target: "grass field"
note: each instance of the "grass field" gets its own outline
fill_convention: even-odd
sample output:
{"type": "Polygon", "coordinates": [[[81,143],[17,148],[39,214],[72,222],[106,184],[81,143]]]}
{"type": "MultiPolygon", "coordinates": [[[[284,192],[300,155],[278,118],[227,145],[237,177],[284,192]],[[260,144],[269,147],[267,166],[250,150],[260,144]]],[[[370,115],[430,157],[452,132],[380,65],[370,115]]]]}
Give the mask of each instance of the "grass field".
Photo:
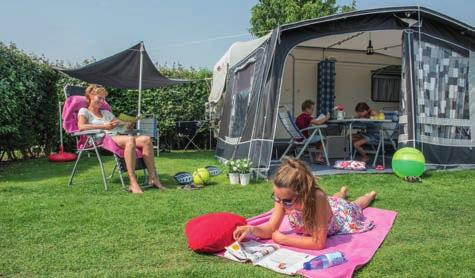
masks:
{"type": "MultiPolygon", "coordinates": [[[[118,177],[112,180],[109,191],[103,191],[98,165],[93,156],[80,164],[75,186],[66,186],[72,163],[52,164],[43,159],[25,161],[1,166],[0,172],[0,277],[7,276],[27,277],[34,276],[94,276],[231,277],[275,277],[275,273],[262,268],[232,262],[212,256],[195,254],[187,249],[183,229],[187,220],[203,213],[227,211],[250,217],[268,210],[273,204],[269,197],[272,184],[263,181],[245,187],[229,185],[225,175],[214,178],[213,184],[203,190],[187,191],[177,190],[171,178],[177,171],[190,171],[206,165],[218,165],[211,152],[178,152],[161,155],[156,161],[163,181],[171,189],[166,192],[150,189],[142,196],[135,196],[122,191],[118,177]]],[[[350,188],[350,199],[373,189],[380,194],[372,206],[398,211],[398,215],[393,228],[371,262],[356,273],[356,277],[471,277],[475,275],[474,251],[475,171],[433,172],[426,175],[422,183],[408,184],[392,175],[357,175],[325,176],[319,181],[325,192],[332,193],[344,184],[350,188]]],[[[112,171],[113,158],[107,157],[106,170],[112,171]]]]}

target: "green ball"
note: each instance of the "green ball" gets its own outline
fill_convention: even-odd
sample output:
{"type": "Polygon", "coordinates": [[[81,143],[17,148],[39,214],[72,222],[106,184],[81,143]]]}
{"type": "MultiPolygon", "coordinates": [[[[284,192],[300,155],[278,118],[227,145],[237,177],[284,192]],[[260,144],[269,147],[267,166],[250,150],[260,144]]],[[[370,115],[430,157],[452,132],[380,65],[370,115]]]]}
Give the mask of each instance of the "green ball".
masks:
{"type": "Polygon", "coordinates": [[[394,155],[392,159],[392,168],[395,174],[401,178],[410,177],[420,177],[424,173],[425,169],[425,159],[423,154],[418,150],[414,148],[408,147],[404,147],[406,148],[399,149],[394,155]]]}
{"type": "Polygon", "coordinates": [[[202,186],[207,184],[210,178],[209,172],[207,169],[203,168],[200,168],[193,172],[193,183],[198,186],[202,186]]]}

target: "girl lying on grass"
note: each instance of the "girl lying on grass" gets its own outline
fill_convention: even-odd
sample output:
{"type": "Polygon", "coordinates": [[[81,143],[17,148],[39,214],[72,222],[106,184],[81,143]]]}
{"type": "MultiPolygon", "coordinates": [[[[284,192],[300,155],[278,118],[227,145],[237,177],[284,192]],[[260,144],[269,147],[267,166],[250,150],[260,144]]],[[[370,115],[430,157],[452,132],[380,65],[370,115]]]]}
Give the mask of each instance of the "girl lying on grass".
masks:
{"type": "Polygon", "coordinates": [[[319,188],[311,172],[304,163],[292,158],[286,158],[278,170],[273,183],[273,192],[271,196],[275,203],[273,212],[269,222],[260,226],[238,226],[234,232],[234,238],[238,241],[244,240],[249,234],[264,239],[272,238],[273,241],[279,244],[305,249],[324,249],[327,237],[336,234],[348,234],[368,231],[374,227],[372,222],[365,223],[362,209],[366,208],[376,197],[376,192],[372,191],[352,202],[346,200],[348,191],[346,187],[342,187],[340,191],[332,196],[327,196],[323,190],[319,188]],[[287,235],[282,233],[278,230],[285,215],[287,215],[290,224],[298,236],[287,235]]]}

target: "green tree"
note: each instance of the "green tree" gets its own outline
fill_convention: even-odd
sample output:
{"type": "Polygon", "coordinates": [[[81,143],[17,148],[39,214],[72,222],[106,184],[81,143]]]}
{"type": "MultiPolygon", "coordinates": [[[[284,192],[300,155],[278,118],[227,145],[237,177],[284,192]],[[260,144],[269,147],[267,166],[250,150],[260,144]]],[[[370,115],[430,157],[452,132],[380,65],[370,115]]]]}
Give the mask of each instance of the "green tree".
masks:
{"type": "Polygon", "coordinates": [[[251,10],[252,15],[250,20],[251,26],[249,32],[255,36],[259,37],[265,34],[270,30],[275,28],[280,25],[308,19],[317,18],[338,13],[351,11],[356,9],[356,0],[353,0],[351,5],[344,5],[340,6],[336,4],[336,0],[259,0],[258,2],[251,10]]]}

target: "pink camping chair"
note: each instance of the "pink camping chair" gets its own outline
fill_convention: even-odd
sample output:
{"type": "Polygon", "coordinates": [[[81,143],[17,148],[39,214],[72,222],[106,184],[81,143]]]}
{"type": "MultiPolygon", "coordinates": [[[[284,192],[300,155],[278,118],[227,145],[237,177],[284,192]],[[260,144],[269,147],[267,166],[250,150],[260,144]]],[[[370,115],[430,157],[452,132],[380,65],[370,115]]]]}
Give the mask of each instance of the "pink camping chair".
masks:
{"type": "MultiPolygon", "coordinates": [[[[77,166],[83,152],[94,151],[99,162],[100,167],[105,190],[108,189],[106,177],[102,160],[99,152],[99,148],[105,149],[113,154],[115,162],[114,169],[109,179],[112,177],[116,169],[118,169],[120,180],[124,189],[127,189],[123,177],[123,173],[127,171],[124,158],[124,150],[117,145],[105,131],[99,129],[83,131],[79,131],[78,124],[78,113],[80,109],[89,106],[86,97],[84,96],[85,88],[74,86],[66,86],[64,89],[66,100],[64,104],[62,113],[63,125],[64,130],[69,134],[77,138],[77,157],[70,177],[68,182],[68,186],[72,185],[73,178],[76,172],[77,166]],[[97,139],[96,136],[104,133],[104,137],[97,139]]],[[[137,148],[136,153],[137,160],[136,163],[136,170],[144,170],[144,180],[147,181],[147,172],[141,150],[137,148]]],[[[105,101],[101,109],[111,111],[110,105],[105,101]]]]}

